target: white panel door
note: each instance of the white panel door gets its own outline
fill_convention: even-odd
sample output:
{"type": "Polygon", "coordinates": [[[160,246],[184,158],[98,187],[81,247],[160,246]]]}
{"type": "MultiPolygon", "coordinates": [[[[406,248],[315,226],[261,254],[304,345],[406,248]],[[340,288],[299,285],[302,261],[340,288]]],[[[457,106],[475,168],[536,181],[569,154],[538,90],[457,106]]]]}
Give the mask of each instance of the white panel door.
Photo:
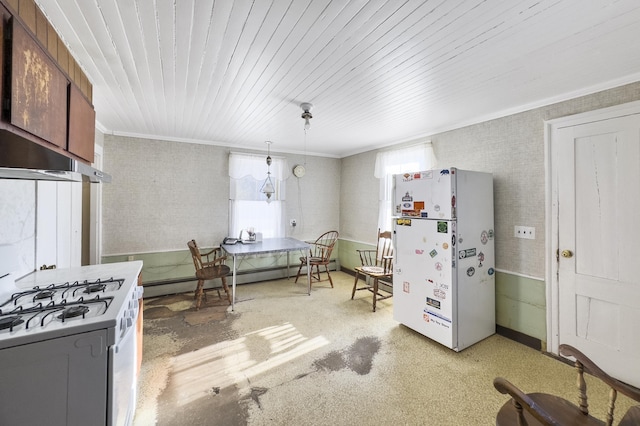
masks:
{"type": "Polygon", "coordinates": [[[640,209],[640,115],[625,116],[558,129],[555,143],[557,151],[558,225],[558,301],[559,343],[571,344],[587,354],[604,370],[623,381],[640,387],[640,365],[638,358],[640,343],[637,327],[640,322],[640,281],[638,277],[637,257],[640,252],[640,221],[637,216],[640,209]]]}

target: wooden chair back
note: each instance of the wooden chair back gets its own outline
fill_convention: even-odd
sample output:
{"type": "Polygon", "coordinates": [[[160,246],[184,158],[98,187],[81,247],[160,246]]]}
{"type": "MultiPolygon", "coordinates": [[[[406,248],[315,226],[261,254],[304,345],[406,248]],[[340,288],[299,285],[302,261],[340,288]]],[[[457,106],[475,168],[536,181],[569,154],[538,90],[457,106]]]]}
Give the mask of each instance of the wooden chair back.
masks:
{"type": "Polygon", "coordinates": [[[199,249],[195,240],[190,240],[187,244],[190,250],[190,251],[196,272],[197,273],[203,269],[203,264],[202,257],[200,253],[199,249]]]}
{"type": "Polygon", "coordinates": [[[205,253],[201,253],[194,239],[187,243],[190,251],[196,271],[196,274],[201,273],[207,268],[218,266],[225,264],[226,256],[222,255],[222,250],[218,247],[214,248],[210,251],[205,253]]]}
{"type": "Polygon", "coordinates": [[[333,250],[338,239],[339,233],[336,231],[327,231],[319,237],[311,244],[310,253],[310,262],[315,263],[324,264],[329,262],[333,250]]]}
{"type": "Polygon", "coordinates": [[[383,274],[391,274],[393,269],[393,244],[391,231],[382,231],[378,230],[378,240],[376,250],[358,250],[362,266],[366,267],[368,266],[379,267],[383,269],[383,274]]]}

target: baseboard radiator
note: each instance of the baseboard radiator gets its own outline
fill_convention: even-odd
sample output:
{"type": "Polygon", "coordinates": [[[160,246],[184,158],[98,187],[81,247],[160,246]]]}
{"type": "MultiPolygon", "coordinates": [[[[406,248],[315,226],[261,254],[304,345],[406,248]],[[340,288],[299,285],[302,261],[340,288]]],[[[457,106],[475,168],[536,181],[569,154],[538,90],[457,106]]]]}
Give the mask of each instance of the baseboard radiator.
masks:
{"type": "MultiPolygon", "coordinates": [[[[177,278],[143,283],[144,291],[144,298],[149,298],[167,295],[192,292],[196,289],[197,280],[193,277],[177,278]]],[[[255,283],[262,281],[281,279],[287,278],[287,266],[285,266],[243,271],[239,271],[236,276],[236,285],[255,283]]],[[[220,280],[216,280],[205,282],[204,289],[217,288],[221,286],[220,280]]],[[[293,282],[298,270],[299,264],[289,266],[289,277],[293,282]]],[[[329,270],[332,271],[340,270],[337,260],[332,260],[329,265],[329,270]]],[[[228,286],[232,286],[232,277],[230,273],[227,279],[228,286]]],[[[306,267],[301,271],[306,274],[306,267]]],[[[325,271],[322,266],[319,271],[325,271]]]]}

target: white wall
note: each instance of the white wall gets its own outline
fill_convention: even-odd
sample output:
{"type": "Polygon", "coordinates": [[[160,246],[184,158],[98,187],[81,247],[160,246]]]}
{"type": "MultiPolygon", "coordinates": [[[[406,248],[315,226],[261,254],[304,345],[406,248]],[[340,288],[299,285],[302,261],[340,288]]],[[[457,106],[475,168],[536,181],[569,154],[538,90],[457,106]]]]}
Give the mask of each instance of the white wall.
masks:
{"type": "Polygon", "coordinates": [[[36,211],[36,185],[34,181],[28,181],[0,179],[0,244],[10,244],[14,246],[18,254],[22,272],[26,273],[32,271],[35,266],[35,251],[36,237],[35,233],[36,211]]]}
{"type": "Polygon", "coordinates": [[[9,244],[14,246],[20,260],[22,275],[31,272],[43,265],[55,265],[59,268],[81,265],[81,240],[82,184],[67,182],[41,182],[22,180],[0,179],[0,244],[9,244]]]}

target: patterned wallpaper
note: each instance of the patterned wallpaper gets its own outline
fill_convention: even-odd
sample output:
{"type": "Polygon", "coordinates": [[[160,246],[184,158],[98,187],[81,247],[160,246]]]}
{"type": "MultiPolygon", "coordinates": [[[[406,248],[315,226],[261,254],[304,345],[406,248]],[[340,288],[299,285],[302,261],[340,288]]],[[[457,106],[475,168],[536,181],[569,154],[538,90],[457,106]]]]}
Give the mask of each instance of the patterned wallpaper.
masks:
{"type": "MultiPolygon", "coordinates": [[[[113,182],[103,187],[103,256],[133,253],[144,253],[186,249],[186,242],[194,237],[202,247],[218,245],[228,233],[229,191],[228,160],[229,148],[225,147],[104,135],[104,169],[113,175],[113,182]]],[[[272,155],[286,155],[290,167],[306,162],[306,175],[299,180],[292,175],[287,179],[285,220],[296,219],[297,227],[287,226],[287,235],[305,240],[314,239],[325,231],[339,228],[339,207],[336,202],[340,189],[340,160],[336,159],[278,153],[272,146],[272,155]]]]}

